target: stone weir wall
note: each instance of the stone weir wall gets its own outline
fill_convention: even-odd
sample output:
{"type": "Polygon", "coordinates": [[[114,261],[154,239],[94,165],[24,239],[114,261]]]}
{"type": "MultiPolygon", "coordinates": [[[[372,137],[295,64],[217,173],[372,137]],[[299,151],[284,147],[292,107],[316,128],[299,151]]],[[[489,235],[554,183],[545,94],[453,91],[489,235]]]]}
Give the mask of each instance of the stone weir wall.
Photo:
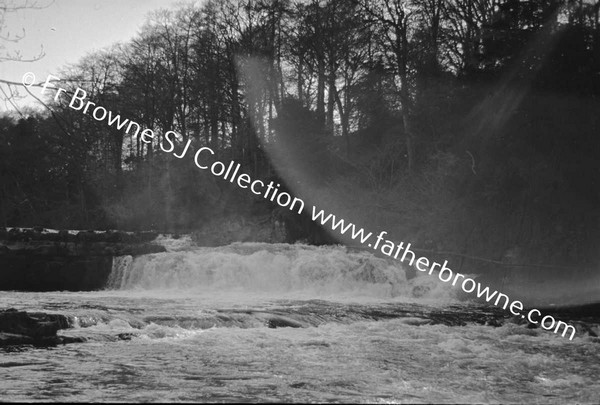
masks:
{"type": "Polygon", "coordinates": [[[163,246],[151,242],[158,236],[153,232],[89,231],[53,231],[40,228],[0,228],[0,290],[5,291],[13,290],[26,291],[90,291],[104,288],[112,269],[112,261],[114,256],[131,255],[132,256],[166,251],[163,246]]]}

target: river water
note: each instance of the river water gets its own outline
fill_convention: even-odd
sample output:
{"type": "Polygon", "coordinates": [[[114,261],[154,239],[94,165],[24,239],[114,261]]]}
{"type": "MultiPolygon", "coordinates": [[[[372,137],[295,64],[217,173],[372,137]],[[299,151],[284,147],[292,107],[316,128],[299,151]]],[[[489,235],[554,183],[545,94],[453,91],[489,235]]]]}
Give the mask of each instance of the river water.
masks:
{"type": "Polygon", "coordinates": [[[501,320],[504,314],[457,298],[457,291],[427,275],[408,278],[399,263],[340,247],[318,247],[278,244],[238,244],[217,248],[196,248],[185,238],[174,240],[162,238],[169,251],[145,256],[116,258],[107,290],[94,292],[0,293],[0,307],[65,314],[72,319],[73,328],[58,332],[66,336],[83,337],[86,342],[44,348],[16,347],[0,351],[0,401],[270,401],[418,403],[597,403],[600,399],[600,339],[579,333],[572,341],[552,333],[501,320]]]}

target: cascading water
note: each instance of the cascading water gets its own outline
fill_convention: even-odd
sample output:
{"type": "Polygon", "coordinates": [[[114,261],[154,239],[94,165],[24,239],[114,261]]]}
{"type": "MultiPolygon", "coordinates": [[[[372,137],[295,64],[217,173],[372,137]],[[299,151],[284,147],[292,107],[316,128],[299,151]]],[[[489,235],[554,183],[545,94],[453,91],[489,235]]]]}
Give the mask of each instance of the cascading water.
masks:
{"type": "Polygon", "coordinates": [[[541,398],[594,402],[598,398],[600,367],[597,324],[587,323],[589,334],[579,332],[573,341],[547,331],[512,322],[504,311],[455,299],[457,291],[436,277],[417,272],[417,277],[407,277],[406,269],[397,261],[338,246],[318,247],[302,245],[243,243],[213,248],[195,247],[189,237],[173,238],[161,237],[157,240],[168,250],[164,253],[115,257],[106,289],[100,291],[25,293],[13,291],[0,294],[0,307],[22,310],[59,313],[71,320],[71,328],[59,331],[61,336],[86,341],[42,350],[0,352],[0,368],[12,368],[0,384],[5,400],[130,401],[243,401],[249,398],[277,402],[390,402],[539,402],[541,398]]]}
{"type": "Polygon", "coordinates": [[[186,250],[174,250],[163,253],[145,255],[137,257],[125,256],[115,258],[107,288],[118,290],[194,290],[267,292],[274,294],[283,294],[291,292],[303,292],[316,298],[322,295],[343,294],[353,293],[358,295],[384,299],[400,297],[451,299],[457,291],[429,276],[422,276],[407,280],[405,268],[397,261],[376,257],[367,252],[351,251],[341,246],[325,247],[301,245],[241,243],[219,248],[198,248],[186,250]]]}
{"type": "Polygon", "coordinates": [[[117,256],[113,258],[112,269],[111,273],[107,282],[107,287],[113,289],[121,289],[125,276],[128,272],[131,266],[133,260],[132,256],[126,255],[128,256],[117,256]]]}

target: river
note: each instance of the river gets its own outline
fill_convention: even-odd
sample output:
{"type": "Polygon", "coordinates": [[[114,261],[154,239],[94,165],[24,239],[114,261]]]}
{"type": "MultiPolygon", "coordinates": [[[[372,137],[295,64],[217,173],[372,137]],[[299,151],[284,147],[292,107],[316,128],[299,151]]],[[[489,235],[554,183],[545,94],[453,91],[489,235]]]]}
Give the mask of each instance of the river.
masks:
{"type": "Polygon", "coordinates": [[[186,237],[177,240],[162,238],[168,252],[134,257],[116,257],[107,289],[93,292],[0,293],[0,307],[65,314],[72,319],[73,327],[58,332],[66,336],[83,337],[87,342],[45,347],[13,347],[0,350],[0,401],[227,401],[429,403],[598,403],[600,396],[600,339],[579,333],[572,341],[550,332],[507,321],[502,313],[459,298],[456,291],[426,274],[407,279],[405,271],[399,263],[342,247],[246,243],[217,248],[197,248],[186,237]]]}

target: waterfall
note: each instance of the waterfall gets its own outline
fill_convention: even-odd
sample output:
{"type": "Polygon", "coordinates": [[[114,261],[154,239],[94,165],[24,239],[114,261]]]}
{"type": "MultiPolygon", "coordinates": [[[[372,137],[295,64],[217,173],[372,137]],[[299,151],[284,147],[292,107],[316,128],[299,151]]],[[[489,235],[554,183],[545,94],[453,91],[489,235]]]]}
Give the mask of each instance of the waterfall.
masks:
{"type": "Polygon", "coordinates": [[[257,292],[277,292],[308,291],[319,295],[352,292],[379,297],[394,297],[399,296],[422,297],[431,292],[436,296],[440,295],[440,289],[444,290],[443,295],[447,295],[450,289],[445,287],[434,277],[428,276],[407,280],[405,269],[399,261],[377,257],[369,252],[349,250],[340,246],[319,247],[303,245],[239,243],[230,246],[215,248],[198,248],[182,251],[173,251],[133,257],[129,256],[117,257],[113,260],[113,267],[107,287],[111,289],[174,290],[229,290],[257,292]]]}
{"type": "Polygon", "coordinates": [[[113,257],[112,268],[107,284],[107,289],[121,289],[125,280],[125,277],[129,270],[133,261],[133,257],[128,255],[126,256],[119,256],[113,257]]]}

